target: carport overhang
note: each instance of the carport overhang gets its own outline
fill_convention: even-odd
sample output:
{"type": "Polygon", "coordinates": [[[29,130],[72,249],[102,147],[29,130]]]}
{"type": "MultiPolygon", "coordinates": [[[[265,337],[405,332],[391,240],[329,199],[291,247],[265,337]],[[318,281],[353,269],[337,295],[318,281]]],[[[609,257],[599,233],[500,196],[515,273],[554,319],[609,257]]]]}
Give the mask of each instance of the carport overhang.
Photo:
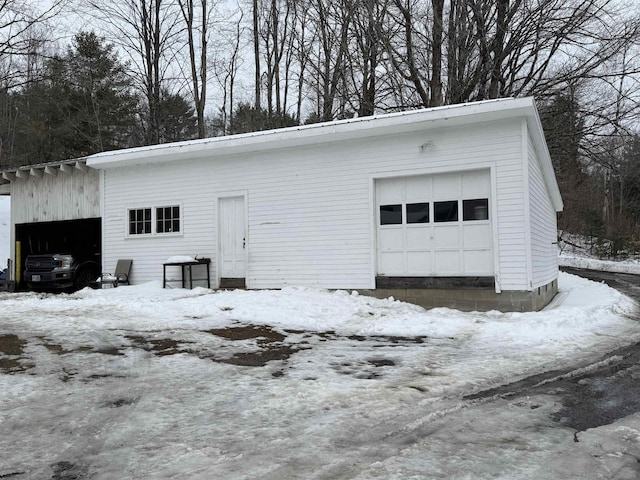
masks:
{"type": "Polygon", "coordinates": [[[46,175],[55,176],[59,174],[72,174],[74,169],[84,172],[88,171],[87,160],[86,156],[81,158],[71,159],[24,166],[4,168],[0,170],[0,195],[6,195],[10,194],[10,184],[18,179],[37,178],[41,178],[46,175]]]}

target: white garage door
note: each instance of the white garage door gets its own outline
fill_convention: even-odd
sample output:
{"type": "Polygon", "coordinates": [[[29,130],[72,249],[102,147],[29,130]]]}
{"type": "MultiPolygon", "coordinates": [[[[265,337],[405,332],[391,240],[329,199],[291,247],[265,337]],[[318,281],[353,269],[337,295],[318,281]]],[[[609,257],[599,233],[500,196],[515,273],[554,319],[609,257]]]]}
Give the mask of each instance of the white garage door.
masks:
{"type": "Polygon", "coordinates": [[[377,273],[381,276],[484,276],[493,275],[492,236],[490,202],[491,184],[489,170],[482,170],[463,173],[383,179],[376,181],[377,241],[377,273]]]}

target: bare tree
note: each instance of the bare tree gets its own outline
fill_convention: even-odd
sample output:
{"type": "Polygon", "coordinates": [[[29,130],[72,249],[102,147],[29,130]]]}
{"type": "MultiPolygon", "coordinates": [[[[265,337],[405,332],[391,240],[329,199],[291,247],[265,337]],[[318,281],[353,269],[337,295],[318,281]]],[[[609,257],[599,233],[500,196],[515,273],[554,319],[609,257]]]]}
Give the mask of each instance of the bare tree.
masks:
{"type": "Polygon", "coordinates": [[[210,15],[209,0],[178,0],[179,5],[185,25],[189,55],[191,90],[195,106],[198,125],[198,138],[204,138],[206,134],[205,121],[205,108],[207,96],[207,60],[209,37],[210,15]],[[196,5],[197,5],[200,13],[196,14],[196,5]],[[199,58],[196,57],[199,48],[199,58]]]}
{"type": "MultiPolygon", "coordinates": [[[[286,106],[286,99],[282,99],[281,70],[283,57],[286,49],[290,48],[290,39],[291,19],[296,17],[291,14],[291,0],[270,0],[269,7],[266,12],[265,19],[261,34],[264,46],[266,70],[265,74],[266,78],[267,110],[270,115],[283,113],[286,106]]],[[[284,74],[285,90],[289,80],[284,74]]]]}
{"type": "Polygon", "coordinates": [[[384,28],[386,22],[389,2],[385,0],[378,1],[370,0],[356,3],[351,24],[351,35],[354,46],[349,49],[348,62],[348,68],[345,68],[345,77],[350,79],[352,92],[346,84],[342,95],[347,98],[355,97],[353,108],[359,116],[374,115],[380,90],[380,73],[378,68],[381,62],[384,50],[382,41],[384,28]]]}
{"type": "Polygon", "coordinates": [[[259,0],[252,0],[252,12],[253,26],[252,33],[254,53],[255,79],[255,109],[258,110],[261,108],[261,77],[260,54],[260,44],[259,21],[259,0]]]}
{"type": "Polygon", "coordinates": [[[437,106],[442,105],[443,101],[442,86],[442,56],[443,34],[443,22],[444,0],[432,0],[433,17],[432,36],[432,71],[430,85],[430,106],[437,106]]]}
{"type": "Polygon", "coordinates": [[[222,90],[222,96],[220,110],[220,121],[218,127],[218,134],[226,135],[233,118],[235,97],[236,81],[242,63],[241,44],[245,32],[244,21],[244,12],[240,9],[231,16],[228,23],[216,32],[218,50],[208,65],[222,90]]]}
{"type": "Polygon", "coordinates": [[[388,55],[395,70],[402,80],[398,83],[406,82],[411,85],[414,95],[417,99],[409,104],[403,104],[400,108],[406,108],[414,106],[427,106],[431,103],[427,85],[429,84],[431,72],[425,59],[421,56],[420,52],[428,51],[428,34],[417,24],[417,19],[426,16],[427,12],[421,10],[418,0],[394,0],[395,10],[390,13],[392,19],[399,27],[397,34],[387,35],[387,42],[388,55]]]}
{"type": "Polygon", "coordinates": [[[53,0],[42,6],[30,6],[19,0],[2,0],[0,4],[0,81],[6,89],[22,85],[38,78],[38,72],[42,66],[43,60],[50,57],[48,53],[54,40],[52,33],[51,22],[62,13],[70,0],[53,0]]]}
{"type": "MultiPolygon", "coordinates": [[[[308,64],[311,79],[316,79],[310,83],[316,97],[317,107],[317,118],[325,121],[332,120],[337,114],[335,107],[339,92],[344,79],[346,62],[348,54],[351,21],[357,4],[357,0],[341,0],[333,2],[327,2],[323,0],[309,0],[309,12],[317,40],[317,45],[310,53],[308,64]]],[[[338,103],[344,104],[344,97],[338,103]]]]}
{"type": "Polygon", "coordinates": [[[160,103],[167,71],[175,53],[179,32],[179,13],[171,0],[123,0],[116,2],[109,0],[88,0],[87,6],[99,14],[106,27],[111,30],[112,41],[119,43],[130,56],[138,68],[134,74],[139,78],[147,105],[145,128],[145,144],[160,143],[160,103]]]}
{"type": "Polygon", "coordinates": [[[637,23],[633,13],[625,12],[626,18],[619,18],[614,0],[540,0],[536,1],[510,0],[431,0],[429,6],[422,0],[394,0],[390,14],[400,30],[387,38],[386,43],[390,58],[397,73],[412,89],[417,103],[423,106],[434,106],[442,102],[451,103],[528,94],[542,94],[573,79],[602,75],[602,66],[626,45],[632,44],[638,38],[637,23]],[[446,75],[440,87],[442,71],[445,67],[446,75]],[[430,24],[424,20],[431,18],[430,24]]]}
{"type": "Polygon", "coordinates": [[[23,1],[17,0],[4,0],[0,2],[0,56],[13,55],[24,55],[29,50],[30,35],[29,33],[35,26],[40,25],[56,17],[68,4],[70,0],[55,0],[48,2],[46,7],[39,9],[26,5],[23,1]]]}

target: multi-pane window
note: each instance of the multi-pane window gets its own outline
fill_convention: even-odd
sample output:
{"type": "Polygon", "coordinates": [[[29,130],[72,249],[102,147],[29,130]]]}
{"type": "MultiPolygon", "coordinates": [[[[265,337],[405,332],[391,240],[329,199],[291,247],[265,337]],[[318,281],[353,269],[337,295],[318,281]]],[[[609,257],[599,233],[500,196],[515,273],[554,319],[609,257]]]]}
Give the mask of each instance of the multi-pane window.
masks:
{"type": "Polygon", "coordinates": [[[129,209],[129,235],[136,235],[151,234],[152,221],[151,216],[152,211],[151,208],[142,208],[138,209],[129,209]]]}
{"type": "Polygon", "coordinates": [[[181,232],[180,206],[174,205],[151,208],[136,208],[128,210],[128,235],[145,235],[156,234],[177,233],[181,232]],[[152,229],[155,224],[155,231],[152,229]]]}
{"type": "Polygon", "coordinates": [[[156,233],[171,233],[180,232],[180,210],[179,206],[168,206],[164,207],[160,207],[156,208],[156,233]]]}

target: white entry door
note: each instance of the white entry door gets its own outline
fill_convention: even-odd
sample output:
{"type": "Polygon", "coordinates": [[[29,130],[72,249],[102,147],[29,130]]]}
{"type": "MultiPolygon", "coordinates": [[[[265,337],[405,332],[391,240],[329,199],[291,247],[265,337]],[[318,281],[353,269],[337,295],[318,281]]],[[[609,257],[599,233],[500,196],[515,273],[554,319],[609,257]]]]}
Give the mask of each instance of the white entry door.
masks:
{"type": "Polygon", "coordinates": [[[219,222],[220,260],[221,278],[244,279],[246,275],[246,232],[245,199],[242,195],[237,197],[228,197],[219,199],[219,222]]]}

